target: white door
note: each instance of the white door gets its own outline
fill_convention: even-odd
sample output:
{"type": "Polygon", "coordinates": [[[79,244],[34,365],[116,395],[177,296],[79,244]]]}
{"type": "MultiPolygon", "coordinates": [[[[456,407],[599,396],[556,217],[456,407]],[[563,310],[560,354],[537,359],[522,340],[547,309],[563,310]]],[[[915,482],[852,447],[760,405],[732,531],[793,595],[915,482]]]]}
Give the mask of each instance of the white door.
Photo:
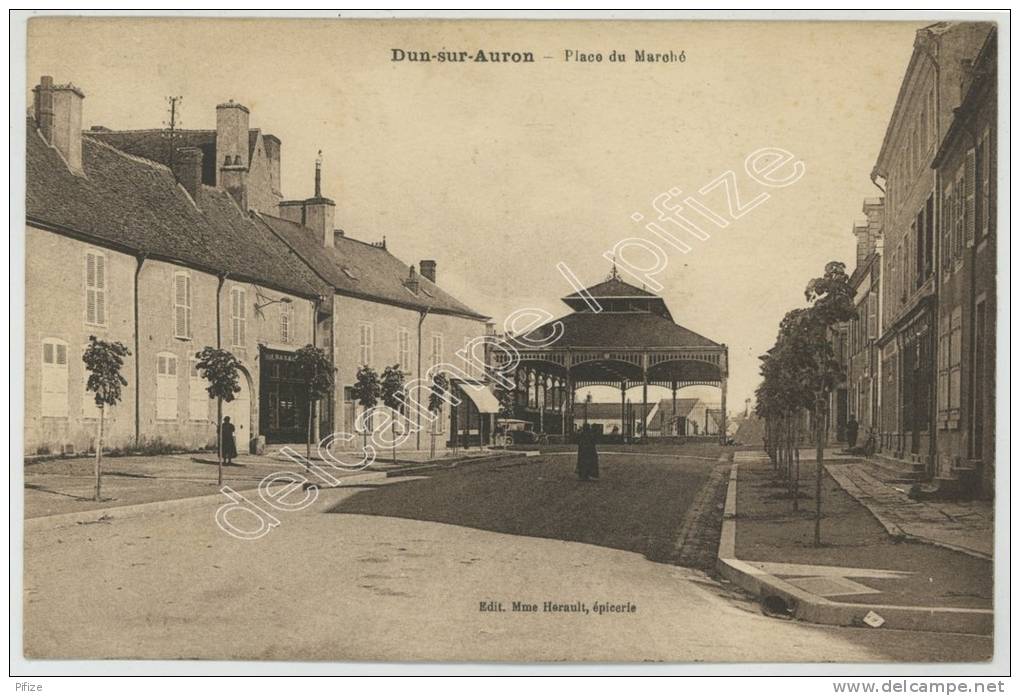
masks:
{"type": "Polygon", "coordinates": [[[249,453],[249,443],[252,437],[250,403],[250,393],[247,381],[244,376],[240,376],[239,381],[242,390],[234,396],[233,401],[223,403],[223,415],[230,418],[231,423],[235,425],[235,441],[239,455],[249,453]]]}

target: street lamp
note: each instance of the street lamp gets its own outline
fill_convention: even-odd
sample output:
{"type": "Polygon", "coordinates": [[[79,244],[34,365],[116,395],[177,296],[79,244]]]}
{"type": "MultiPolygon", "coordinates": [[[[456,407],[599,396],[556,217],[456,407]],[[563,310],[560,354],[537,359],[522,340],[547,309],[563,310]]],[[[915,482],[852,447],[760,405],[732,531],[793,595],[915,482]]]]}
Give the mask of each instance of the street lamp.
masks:
{"type": "Polygon", "coordinates": [[[259,312],[263,309],[274,304],[291,304],[292,300],[288,297],[285,296],[278,299],[272,300],[255,305],[256,312],[259,312]]]}

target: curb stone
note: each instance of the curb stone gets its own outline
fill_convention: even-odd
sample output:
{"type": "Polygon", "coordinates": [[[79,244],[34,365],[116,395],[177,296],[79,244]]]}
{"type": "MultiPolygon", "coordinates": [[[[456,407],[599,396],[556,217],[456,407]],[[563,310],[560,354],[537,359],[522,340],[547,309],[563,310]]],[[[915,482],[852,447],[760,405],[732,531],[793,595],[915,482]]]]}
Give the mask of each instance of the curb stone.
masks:
{"type": "Polygon", "coordinates": [[[864,616],[873,611],[885,619],[882,628],[905,630],[992,635],[994,627],[994,610],[941,607],[919,607],[835,602],[806,592],[763,570],[736,558],[735,549],[737,517],[737,473],[740,462],[735,461],[731,470],[717,560],[717,570],[720,575],[763,602],[770,597],[778,597],[783,600],[794,618],[809,622],[828,625],[857,627],[866,626],[864,616]]]}
{"type": "Polygon", "coordinates": [[[857,488],[853,482],[845,479],[839,472],[835,472],[830,469],[830,464],[826,463],[825,467],[826,471],[841,488],[869,511],[872,516],[884,527],[889,535],[898,541],[928,544],[960,553],[983,560],[994,561],[994,556],[976,550],[923,536],[912,534],[905,531],[898,525],[888,520],[867,502],[867,496],[858,496],[847,485],[857,488]]]}
{"type": "MultiPolygon", "coordinates": [[[[25,533],[41,531],[81,524],[87,524],[132,518],[151,513],[157,513],[191,509],[213,504],[229,502],[222,492],[212,494],[93,509],[79,512],[63,513],[24,519],[23,529],[25,533]]],[[[379,472],[366,473],[343,478],[343,484],[384,479],[386,474],[379,472]]],[[[257,490],[257,485],[234,489],[239,493],[251,492],[257,490]]]]}

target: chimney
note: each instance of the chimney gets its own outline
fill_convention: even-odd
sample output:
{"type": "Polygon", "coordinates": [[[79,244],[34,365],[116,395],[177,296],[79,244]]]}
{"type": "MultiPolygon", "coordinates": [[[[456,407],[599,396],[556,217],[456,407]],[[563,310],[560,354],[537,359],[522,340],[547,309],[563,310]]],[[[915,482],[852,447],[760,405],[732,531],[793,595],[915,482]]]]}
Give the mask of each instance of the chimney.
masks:
{"type": "Polygon", "coordinates": [[[404,285],[409,288],[416,296],[419,291],[420,284],[414,266],[410,264],[408,277],[404,285]]]}
{"type": "Polygon", "coordinates": [[[869,228],[867,223],[859,222],[854,224],[853,231],[857,241],[856,254],[856,267],[861,266],[870,252],[870,247],[869,228]]]}
{"type": "Polygon", "coordinates": [[[202,181],[203,154],[201,149],[196,147],[189,147],[176,150],[174,159],[173,170],[175,178],[188,193],[193,200],[197,201],[197,194],[202,181]]]}
{"type": "Polygon", "coordinates": [[[42,76],[39,85],[34,88],[34,108],[37,127],[48,144],[58,150],[72,170],[76,172],[82,172],[82,103],[85,95],[81,90],[71,85],[54,85],[51,76],[42,76]]]}
{"type": "Polygon", "coordinates": [[[276,136],[268,134],[263,134],[263,141],[267,159],[269,164],[270,184],[272,192],[279,195],[281,191],[281,142],[276,136]]]}
{"type": "Polygon", "coordinates": [[[419,265],[421,275],[423,276],[433,283],[436,283],[436,267],[437,265],[435,260],[421,260],[419,265]]]}
{"type": "Polygon", "coordinates": [[[217,185],[231,194],[244,212],[248,211],[248,173],[249,111],[245,106],[231,101],[217,105],[216,116],[216,156],[217,185]]]}

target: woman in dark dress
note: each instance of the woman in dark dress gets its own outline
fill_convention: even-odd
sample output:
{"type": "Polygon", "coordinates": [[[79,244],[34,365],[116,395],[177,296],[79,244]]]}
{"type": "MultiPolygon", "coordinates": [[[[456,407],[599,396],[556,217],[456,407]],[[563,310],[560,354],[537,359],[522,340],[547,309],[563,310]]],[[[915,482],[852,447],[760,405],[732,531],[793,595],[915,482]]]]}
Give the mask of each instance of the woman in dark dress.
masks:
{"type": "Polygon", "coordinates": [[[579,434],[578,443],[578,455],[576,471],[580,481],[599,480],[599,470],[598,455],[595,434],[590,425],[585,424],[579,434]]]}
{"type": "Polygon", "coordinates": [[[229,416],[223,418],[223,422],[221,426],[221,450],[223,458],[227,464],[231,464],[233,459],[237,456],[237,452],[235,438],[235,427],[230,421],[229,416]]]}

